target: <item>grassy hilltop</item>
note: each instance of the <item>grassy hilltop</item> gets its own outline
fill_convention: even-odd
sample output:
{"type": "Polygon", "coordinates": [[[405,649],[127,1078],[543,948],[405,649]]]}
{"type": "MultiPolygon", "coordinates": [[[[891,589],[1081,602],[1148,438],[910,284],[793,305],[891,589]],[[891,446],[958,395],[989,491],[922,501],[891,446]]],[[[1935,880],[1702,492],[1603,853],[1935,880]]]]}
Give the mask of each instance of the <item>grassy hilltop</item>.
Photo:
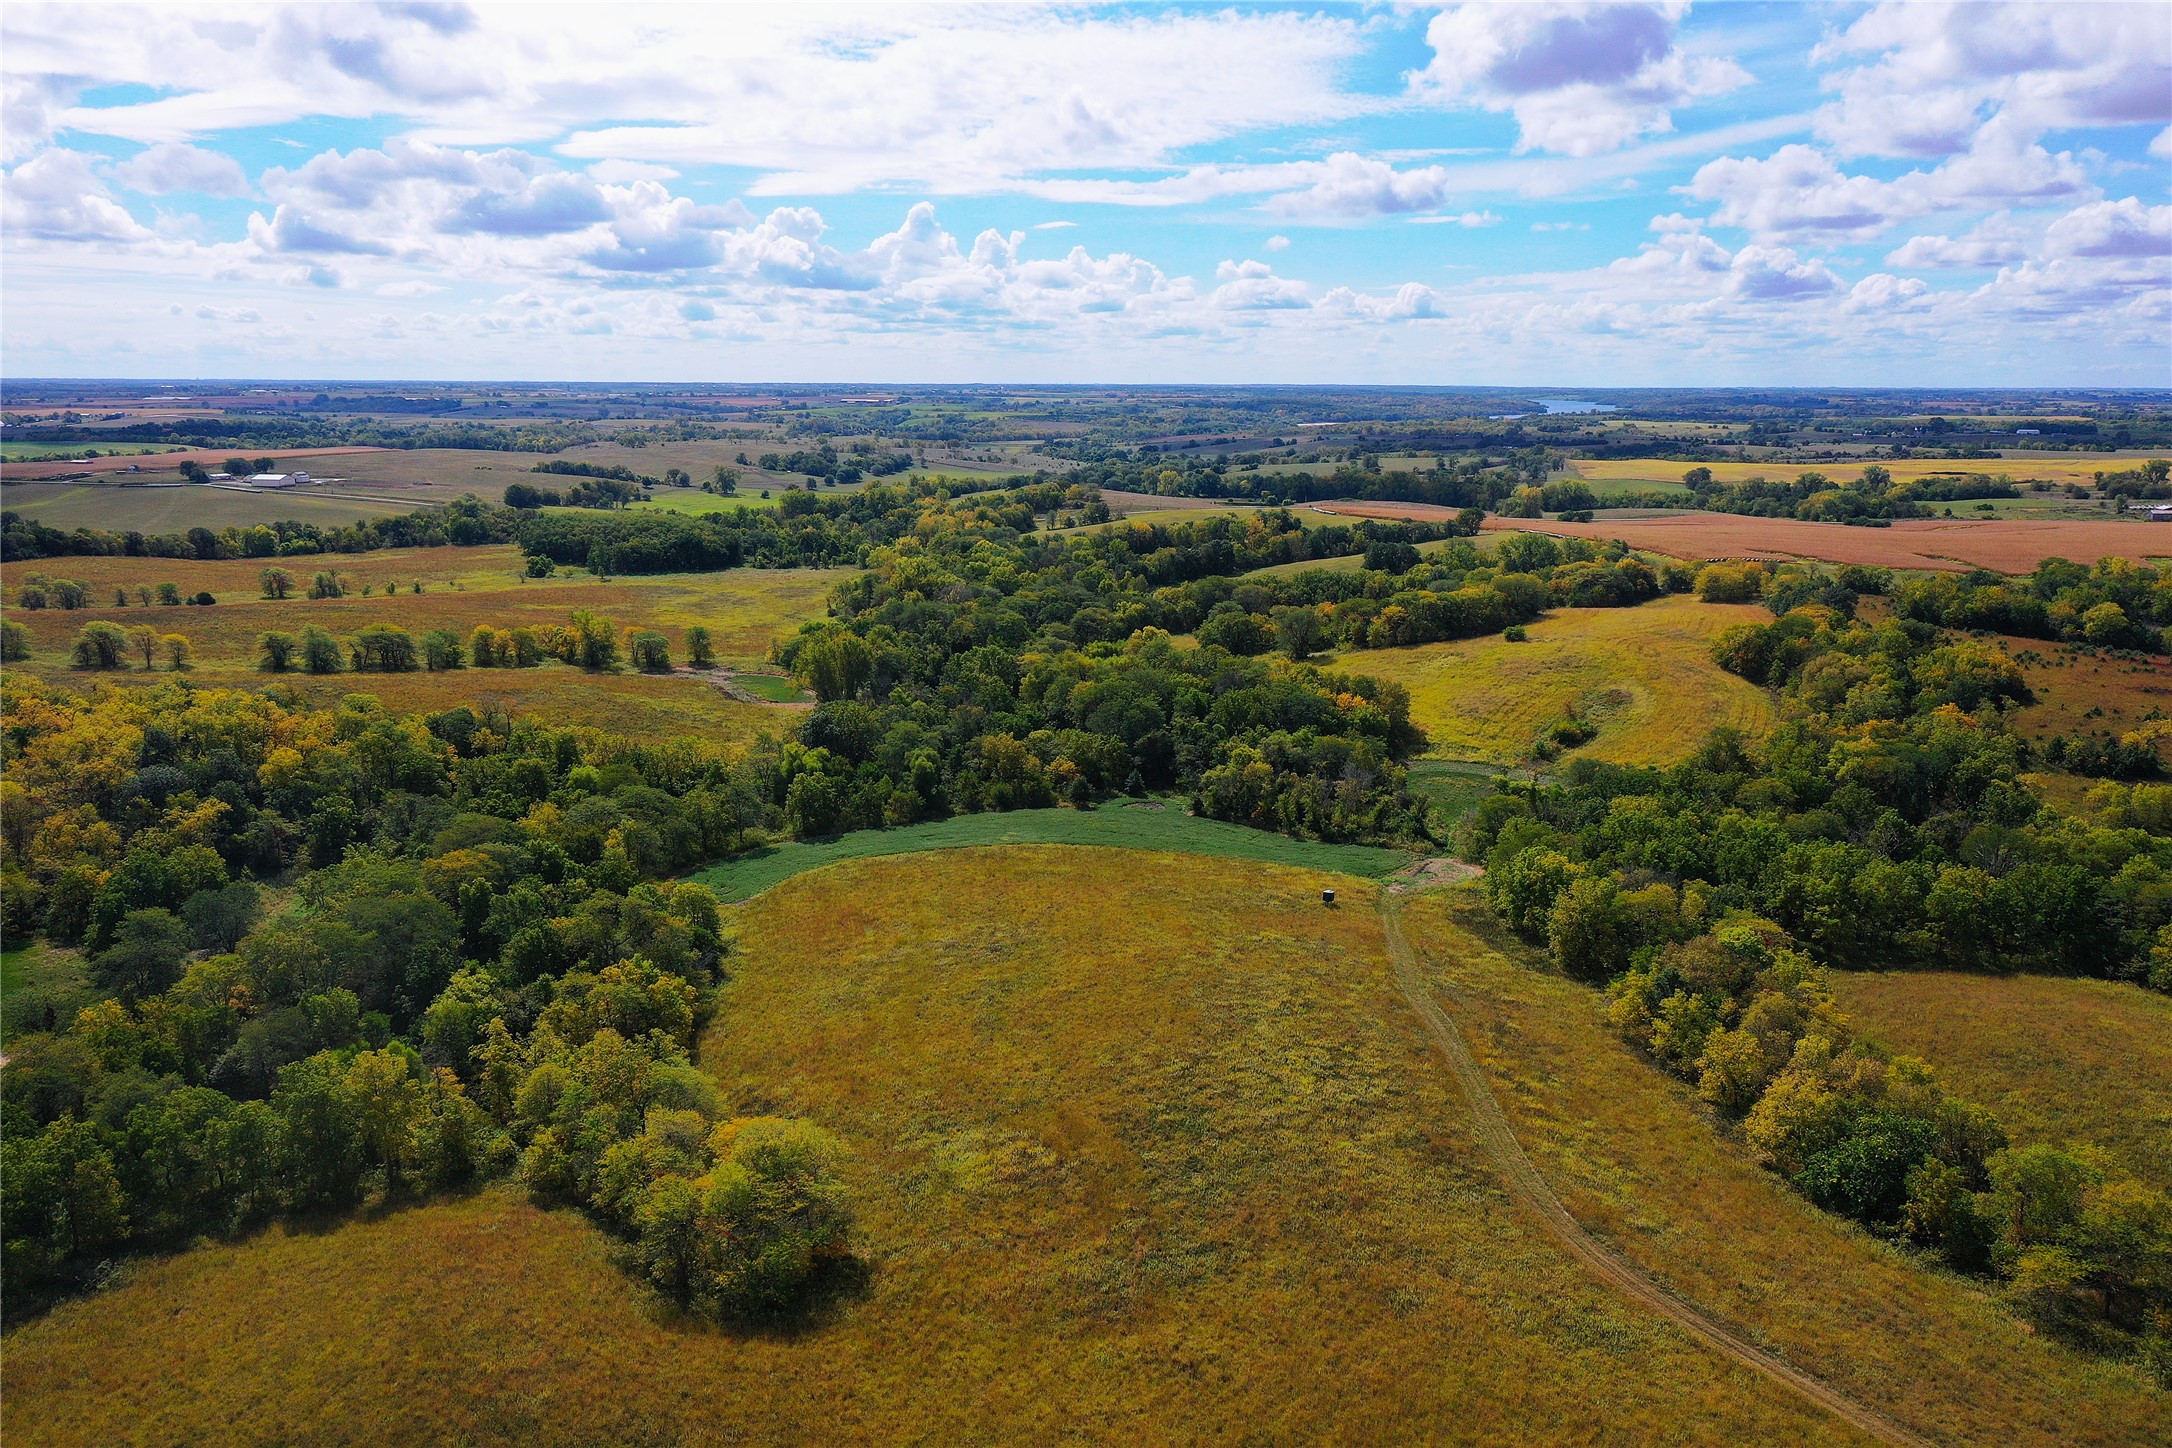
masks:
{"type": "MultiPolygon", "coordinates": [[[[1369,883],[1251,862],[1036,846],[855,861],[786,882],[738,911],[739,952],[701,1059],[735,1109],[817,1115],[848,1141],[863,1275],[838,1281],[796,1330],[736,1332],[672,1317],[611,1265],[611,1246],[576,1213],[538,1211],[504,1187],[400,1214],[286,1229],[133,1267],[121,1284],[20,1329],[9,1338],[10,1433],[25,1443],[379,1441],[421,1436],[470,1442],[895,1441],[1447,1441],[1855,1442],[1853,1431],[1609,1294],[1509,1205],[1450,1080],[1394,990],[1369,883]]],[[[2129,1444],[2172,1433],[2172,1403],[2137,1380],[2026,1333],[1973,1284],[1918,1268],[1785,1191],[1604,1031],[1596,996],[1486,942],[1484,913],[1451,891],[1418,896],[1405,921],[1435,985],[1454,985],[1457,1013],[1521,1139],[1578,1217],[1650,1275],[1877,1409],[1940,1439],[2129,1444]]]]}

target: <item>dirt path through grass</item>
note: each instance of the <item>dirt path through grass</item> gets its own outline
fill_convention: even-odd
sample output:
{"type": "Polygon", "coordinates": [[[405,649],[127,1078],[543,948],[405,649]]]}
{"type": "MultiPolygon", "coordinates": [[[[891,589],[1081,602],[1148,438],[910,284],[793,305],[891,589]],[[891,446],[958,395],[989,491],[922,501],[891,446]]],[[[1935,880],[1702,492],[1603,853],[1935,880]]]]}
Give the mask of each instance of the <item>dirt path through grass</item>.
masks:
{"type": "Polygon", "coordinates": [[[1528,1210],[1569,1255],[1621,1294],[1661,1314],[1728,1358],[1770,1377],[1882,1442],[1928,1448],[1927,1442],[1827,1384],[1751,1342],[1648,1277],[1585,1230],[1560,1202],[1519,1144],[1478,1063],[1455,1026],[1419,977],[1417,958],[1404,933],[1393,893],[1385,890],[1380,895],[1381,918],[1398,990],[1420,1019],[1454,1075],[1471,1112],[1473,1132],[1501,1175],[1512,1200],[1528,1210]]]}

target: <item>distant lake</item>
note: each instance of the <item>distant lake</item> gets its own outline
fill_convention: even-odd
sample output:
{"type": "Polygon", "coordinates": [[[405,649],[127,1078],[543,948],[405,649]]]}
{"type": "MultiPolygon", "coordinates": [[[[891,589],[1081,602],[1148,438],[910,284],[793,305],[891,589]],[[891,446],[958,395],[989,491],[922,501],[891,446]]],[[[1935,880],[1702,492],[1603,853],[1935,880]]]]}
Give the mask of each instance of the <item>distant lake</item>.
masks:
{"type": "MultiPolygon", "coordinates": [[[[1545,415],[1608,412],[1619,410],[1615,405],[1595,403],[1579,399],[1538,399],[1545,415]]],[[[1519,413],[1513,414],[1492,415],[1489,420],[1513,420],[1533,414],[1519,413]]]]}

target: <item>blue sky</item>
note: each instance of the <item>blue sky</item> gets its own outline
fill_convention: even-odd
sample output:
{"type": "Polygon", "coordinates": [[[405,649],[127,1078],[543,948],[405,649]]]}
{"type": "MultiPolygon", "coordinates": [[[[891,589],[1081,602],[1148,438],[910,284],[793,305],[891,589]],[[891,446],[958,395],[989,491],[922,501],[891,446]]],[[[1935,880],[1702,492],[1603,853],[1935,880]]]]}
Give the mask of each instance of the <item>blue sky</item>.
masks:
{"type": "Polygon", "coordinates": [[[1418,6],[9,6],[5,13],[4,362],[7,375],[1688,385],[2172,385],[2172,8],[2161,4],[1908,4],[1502,4],[1418,6]]]}

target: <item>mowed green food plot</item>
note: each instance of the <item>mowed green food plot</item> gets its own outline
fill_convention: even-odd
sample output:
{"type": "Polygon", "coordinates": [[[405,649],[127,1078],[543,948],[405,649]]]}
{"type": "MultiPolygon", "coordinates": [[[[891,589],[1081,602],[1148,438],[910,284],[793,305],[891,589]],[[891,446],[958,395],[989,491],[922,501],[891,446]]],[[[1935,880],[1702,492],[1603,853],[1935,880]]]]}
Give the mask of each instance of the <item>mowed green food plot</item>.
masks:
{"type": "Polygon", "coordinates": [[[1764,691],[1720,669],[1710,654],[1718,634],[1737,623],[1770,621],[1768,612],[1750,605],[1710,605],[1676,595],[1633,608],[1557,609],[1530,626],[1524,643],[1493,637],[1345,654],[1335,664],[1348,672],[1394,680],[1410,689],[1413,719],[1430,737],[1429,757],[1508,765],[1530,758],[1535,739],[1554,721],[1575,713],[1597,727],[1596,737],[1571,753],[1617,763],[1642,765],[1672,763],[1692,752],[1711,729],[1722,724],[1756,735],[1771,725],[1774,707],[1764,691]]]}
{"type": "MultiPolygon", "coordinates": [[[[1844,1426],[1612,1294],[1510,1206],[1453,1085],[1393,987],[1367,881],[1252,862],[1027,846],[852,862],[768,892],[734,913],[739,944],[700,1055],[733,1110],[808,1115],[844,1138],[862,1277],[791,1331],[731,1331],[677,1319],[611,1264],[613,1247],[574,1212],[540,1212],[509,1189],[136,1264],[119,1285],[15,1329],[8,1340],[10,1434],[28,1444],[378,1442],[1525,1442],[1857,1444],[1844,1426]]],[[[1595,992],[1530,970],[1467,933],[1452,905],[1419,902],[1408,919],[1430,968],[1456,985],[1476,1048],[1534,1153],[1576,1205],[1647,1268],[1883,1411],[1954,1441],[2134,1443],[2172,1432],[2172,1407],[2128,1374],[2091,1366],[2022,1331],[1973,1288],[1917,1267],[1797,1201],[1712,1130],[1693,1104],[1605,1034],[1595,992]]]]}
{"type": "MultiPolygon", "coordinates": [[[[372,623],[399,626],[415,636],[442,628],[466,638],[478,624],[500,629],[563,624],[575,610],[588,609],[627,629],[656,629],[669,639],[675,663],[687,661],[686,630],[697,624],[709,629],[717,659],[728,667],[762,666],[773,641],[826,612],[829,591],[847,571],[828,569],[759,570],[597,579],[580,571],[542,580],[525,578],[517,547],[454,547],[272,560],[179,560],[121,557],[62,558],[10,568],[8,596],[0,611],[30,633],[31,659],[9,668],[83,685],[95,679],[125,685],[161,682],[170,677],[162,656],[157,669],[87,674],[69,666],[72,640],[93,619],[187,636],[195,656],[189,677],[200,684],[239,688],[281,684],[324,702],[349,692],[374,694],[393,710],[440,710],[462,703],[502,705],[552,724],[608,727],[642,739],[686,738],[736,743],[794,727],[796,713],[733,697],[706,675],[593,674],[553,663],[529,670],[468,668],[444,673],[271,675],[259,671],[259,637],[268,630],[297,634],[313,623],[344,639],[372,623]],[[97,608],[24,610],[14,604],[21,581],[30,572],[83,581],[97,608]],[[212,606],[144,607],[135,604],[136,588],[172,582],[186,598],[206,590],[218,601],[212,606]],[[258,575],[271,564],[295,575],[296,597],[264,599],[258,575]],[[303,598],[315,571],[337,571],[349,592],[343,598],[303,598]],[[114,607],[115,589],[128,590],[131,606],[114,607]]],[[[749,689],[787,703],[798,696],[781,680],[749,689]]]]}
{"type": "Polygon", "coordinates": [[[2033,976],[2000,977],[1925,972],[1835,975],[1834,986],[1840,1002],[1866,1033],[1899,1051],[1928,1060],[1954,1092],[1991,1110],[2017,1140],[2028,1143],[2084,1144],[2108,1153],[2123,1170],[2172,1190],[2172,1000],[2134,985],[2103,981],[2033,976]]]}
{"type": "MultiPolygon", "coordinates": [[[[711,867],[692,876],[727,901],[742,901],[804,872],[850,860],[998,845],[1049,844],[1096,846],[1246,860],[1379,878],[1412,862],[1409,852],[1361,845],[1341,845],[1305,840],[1190,815],[1179,801],[1115,801],[1092,810],[1053,808],[967,815],[892,829],[857,831],[825,840],[781,842],[711,867]]],[[[961,860],[961,888],[970,888],[970,866],[961,860]]],[[[1188,861],[1161,861],[1163,869],[1188,869],[1188,861]]]]}

